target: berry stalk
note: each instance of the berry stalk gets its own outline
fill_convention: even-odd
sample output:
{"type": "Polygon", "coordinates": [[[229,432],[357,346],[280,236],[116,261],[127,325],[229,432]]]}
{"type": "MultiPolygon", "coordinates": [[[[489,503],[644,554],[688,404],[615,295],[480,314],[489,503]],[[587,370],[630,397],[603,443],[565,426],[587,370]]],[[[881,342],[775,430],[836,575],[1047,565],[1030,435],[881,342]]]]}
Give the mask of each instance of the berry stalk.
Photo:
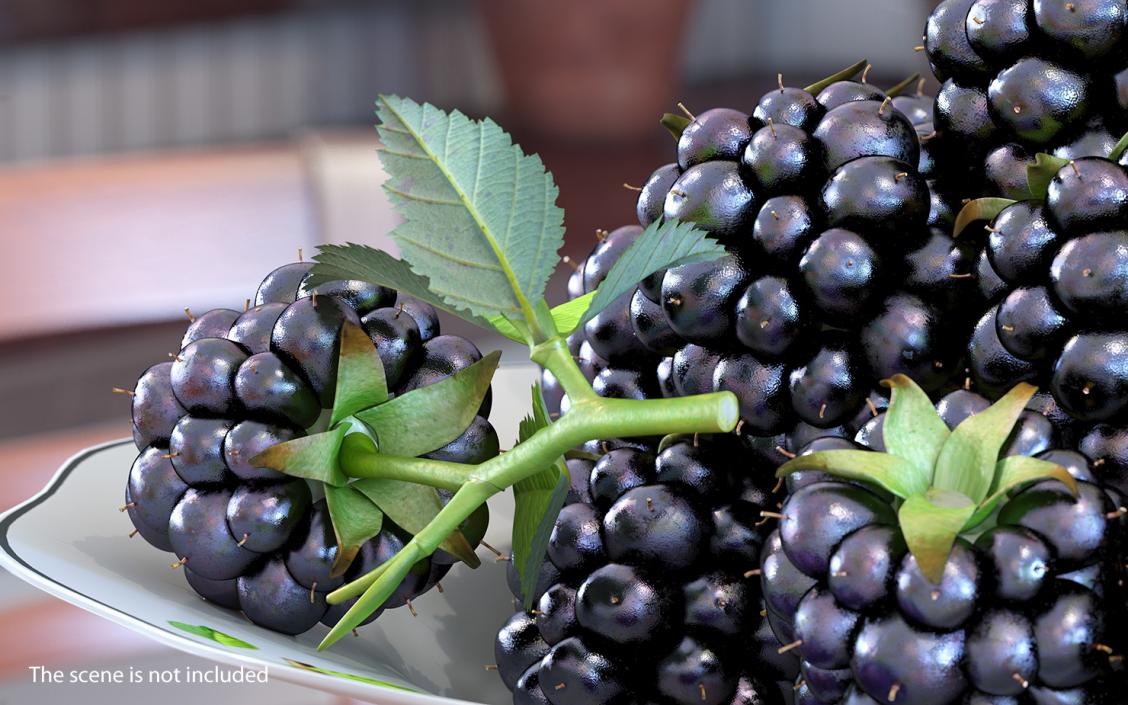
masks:
{"type": "Polygon", "coordinates": [[[535,348],[533,358],[555,375],[576,400],[570,413],[539,431],[509,451],[476,466],[383,455],[360,447],[342,448],[341,465],[347,475],[401,479],[451,489],[457,473],[465,478],[452,499],[391,561],[327,595],[329,604],[337,604],[355,597],[360,597],[318,647],[325,649],[362,622],[375,609],[379,607],[413,563],[429,555],[488,498],[550,466],[567,451],[587,441],[607,437],[657,436],[680,433],[726,433],[732,431],[739,419],[738,399],[729,391],[678,398],[650,400],[611,399],[598,397],[584,378],[562,339],[557,336],[535,348]]]}

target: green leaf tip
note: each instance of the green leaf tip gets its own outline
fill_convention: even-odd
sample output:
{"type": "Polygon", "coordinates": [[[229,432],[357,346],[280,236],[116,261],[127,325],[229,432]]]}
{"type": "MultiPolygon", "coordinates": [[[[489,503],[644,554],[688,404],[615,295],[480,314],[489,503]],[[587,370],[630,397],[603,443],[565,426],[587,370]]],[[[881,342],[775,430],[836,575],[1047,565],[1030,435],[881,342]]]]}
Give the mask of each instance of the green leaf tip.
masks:
{"type": "Polygon", "coordinates": [[[722,245],[709,237],[707,232],[696,228],[693,224],[669,220],[651,223],[631,244],[611,267],[580,318],[577,327],[587,322],[617,299],[635,288],[638,282],[657,271],[685,264],[715,260],[724,256],[727,252],[722,245]]]}
{"type": "Polygon", "coordinates": [[[953,228],[953,237],[957,237],[963,233],[971,223],[978,221],[992,221],[1006,208],[1018,202],[1012,199],[993,197],[986,197],[973,200],[964,205],[957,216],[953,228]]]}
{"type": "Polygon", "coordinates": [[[1128,133],[1125,133],[1120,139],[1110,152],[1107,158],[1112,161],[1117,161],[1124,155],[1125,151],[1128,151],[1128,133]]]}
{"type": "Polygon", "coordinates": [[[865,69],[870,64],[866,58],[861,60],[823,79],[804,88],[805,91],[814,95],[820,92],[827,87],[839,81],[850,80],[865,69]]]}
{"type": "Polygon", "coordinates": [[[1059,170],[1069,164],[1071,160],[1043,153],[1037,153],[1033,164],[1028,164],[1026,168],[1027,186],[1032,198],[1036,200],[1044,200],[1047,194],[1050,183],[1059,170]]]}
{"type": "Polygon", "coordinates": [[[532,325],[534,303],[542,299],[563,242],[563,211],[556,204],[559,189],[538,156],[525,154],[493,120],[473,120],[458,111],[445,112],[431,105],[384,94],[378,98],[379,135],[383,144],[379,154],[389,177],[384,186],[395,209],[406,221],[390,233],[414,271],[427,278],[435,291],[452,304],[482,318],[498,315],[522,317],[532,325]]]}
{"type": "Polygon", "coordinates": [[[960,492],[977,504],[986,498],[993,484],[1000,451],[1030,399],[1038,389],[1026,383],[1020,383],[988,408],[965,419],[951,433],[940,452],[934,472],[933,487],[960,492]]]}
{"type": "Polygon", "coordinates": [[[690,124],[691,120],[686,116],[673,113],[664,113],[659,120],[660,124],[672,135],[675,141],[679,140],[686,127],[690,124]]]}
{"type": "Polygon", "coordinates": [[[267,468],[291,476],[322,482],[328,485],[340,486],[347,485],[348,479],[340,467],[339,458],[341,445],[346,432],[345,427],[339,426],[328,431],[299,438],[274,445],[261,452],[250,460],[255,467],[267,468]]]}
{"type": "Polygon", "coordinates": [[[886,96],[891,98],[900,96],[910,87],[916,85],[920,80],[920,76],[918,73],[914,73],[885,91],[884,90],[886,96]]]}
{"type": "Polygon", "coordinates": [[[883,435],[886,451],[911,463],[917,470],[931,481],[936,460],[951,431],[940,417],[927,393],[905,374],[898,374],[880,383],[891,390],[890,404],[884,420],[883,435]]]}
{"type": "Polygon", "coordinates": [[[374,344],[366,332],[359,325],[347,320],[342,326],[336,394],[329,426],[334,426],[345,418],[365,409],[385,402],[389,397],[383,364],[374,344]]]}

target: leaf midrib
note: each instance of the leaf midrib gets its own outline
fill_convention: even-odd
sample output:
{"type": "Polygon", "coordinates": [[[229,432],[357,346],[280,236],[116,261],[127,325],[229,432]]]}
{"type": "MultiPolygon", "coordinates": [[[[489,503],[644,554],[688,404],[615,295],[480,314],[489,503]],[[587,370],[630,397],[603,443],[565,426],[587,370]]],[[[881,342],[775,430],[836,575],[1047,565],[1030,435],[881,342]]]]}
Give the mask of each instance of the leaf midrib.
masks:
{"type": "MultiPolygon", "coordinates": [[[[440,171],[457,194],[463,205],[485,237],[498,260],[504,274],[521,306],[522,312],[530,322],[534,321],[532,309],[521,288],[512,267],[501,250],[490,229],[482,219],[480,213],[470,203],[464,190],[445,165],[445,157],[441,162],[425,142],[420,134],[412,128],[401,113],[382,94],[379,100],[396,118],[428,158],[440,171]]],[[[472,121],[478,129],[479,143],[479,155],[477,167],[480,175],[481,163],[481,151],[484,147],[483,138],[482,123],[472,121]]],[[[449,149],[449,137],[453,120],[447,119],[447,134],[444,140],[444,150],[449,149]]],[[[423,114],[428,110],[425,102],[421,107],[423,114]]],[[[478,186],[478,178],[475,184],[475,190],[478,186]]]]}

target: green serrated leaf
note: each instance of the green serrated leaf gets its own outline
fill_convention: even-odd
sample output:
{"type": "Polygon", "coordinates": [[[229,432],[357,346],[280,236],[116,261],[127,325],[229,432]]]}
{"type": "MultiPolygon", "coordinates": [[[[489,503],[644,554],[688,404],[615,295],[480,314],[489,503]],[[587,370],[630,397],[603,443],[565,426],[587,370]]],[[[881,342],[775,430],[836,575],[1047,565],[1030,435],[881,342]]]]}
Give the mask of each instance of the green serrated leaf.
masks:
{"type": "Polygon", "coordinates": [[[899,96],[908,88],[918,83],[920,76],[918,73],[914,73],[895,85],[885,91],[885,95],[891,98],[899,96]]]}
{"type": "Polygon", "coordinates": [[[604,280],[597,289],[580,321],[581,326],[621,296],[637,286],[639,281],[659,270],[695,262],[703,262],[718,259],[726,254],[724,247],[691,224],[669,220],[653,223],[646,228],[611,267],[604,280]]]}
{"type": "Polygon", "coordinates": [[[862,59],[854,64],[806,87],[804,90],[812,95],[816,95],[824,89],[836,82],[851,79],[864,69],[869,64],[868,60],[862,59]]]}
{"type": "Polygon", "coordinates": [[[172,626],[185,632],[211,640],[225,646],[246,649],[256,650],[259,648],[247,642],[219,631],[212,628],[201,625],[193,625],[169,619],[168,623],[172,626]]]}
{"type": "Polygon", "coordinates": [[[584,319],[585,315],[597,293],[597,291],[587,293],[570,301],[557,305],[551,309],[551,314],[557,330],[560,335],[566,337],[576,330],[584,319]]]}
{"type": "Polygon", "coordinates": [[[864,481],[878,486],[903,499],[925,493],[929,488],[929,476],[912,463],[902,458],[885,453],[859,450],[830,450],[801,455],[788,461],[778,469],[777,476],[782,477],[801,470],[819,470],[838,477],[864,481]]]}
{"type": "Polygon", "coordinates": [[[976,503],[983,502],[995,482],[995,471],[1000,451],[1027,403],[1037,390],[1032,385],[1020,383],[987,409],[967,418],[954,429],[943,446],[937,461],[932,484],[938,488],[959,492],[976,503]]]}
{"type": "MultiPolygon", "coordinates": [[[[440,497],[434,488],[407,482],[377,478],[371,478],[356,481],[351,485],[380,508],[389,519],[404,530],[413,535],[425,528],[443,507],[440,497]]],[[[480,561],[462,532],[456,530],[441,543],[439,547],[474,568],[480,566],[480,561]]]]}
{"type": "Polygon", "coordinates": [[[1026,171],[1028,188],[1033,199],[1044,200],[1047,194],[1050,183],[1059,170],[1070,163],[1069,159],[1059,157],[1039,152],[1035,157],[1035,163],[1027,166],[1026,171]]]}
{"type": "Polygon", "coordinates": [[[463,306],[453,305],[446,300],[441,289],[433,290],[428,279],[412,271],[407,262],[395,258],[386,252],[369,246],[352,243],[344,245],[320,245],[318,254],[313,257],[316,262],[307,280],[312,285],[340,279],[364,281],[394,289],[401,293],[418,299],[446,312],[472,322],[484,328],[491,328],[489,322],[484,318],[476,316],[463,306]]]}
{"type": "Polygon", "coordinates": [[[359,411],[385,402],[389,397],[383,364],[371,339],[361,327],[347,320],[342,326],[339,363],[335,398],[329,426],[334,426],[345,418],[359,411]]]}
{"type": "Polygon", "coordinates": [[[489,387],[500,358],[500,352],[495,351],[475,363],[436,383],[412,390],[380,405],[357,413],[356,418],[367,425],[375,435],[381,453],[401,456],[418,456],[438,449],[459,437],[471,423],[489,387]]]}
{"type": "Polygon", "coordinates": [[[660,119],[660,124],[667,129],[673,137],[675,141],[679,140],[686,127],[690,124],[691,120],[687,116],[671,113],[664,113],[660,119]]]}
{"type": "Polygon", "coordinates": [[[948,427],[940,417],[928,396],[917,384],[906,375],[897,374],[881,383],[892,390],[890,404],[884,420],[883,435],[886,452],[910,462],[930,480],[940,451],[950,434],[948,427]]]}
{"type": "Polygon", "coordinates": [[[336,560],[331,570],[331,577],[338,577],[344,574],[355,558],[360,549],[361,545],[379,533],[383,524],[383,513],[370,499],[351,485],[340,487],[325,485],[325,497],[338,545],[338,552],[336,560]]]}
{"type": "Polygon", "coordinates": [[[953,237],[957,237],[972,223],[978,221],[992,221],[1006,208],[1018,201],[1012,199],[992,197],[986,197],[970,201],[963,207],[957,216],[953,229],[953,237]]]}
{"type": "MultiPolygon", "coordinates": [[[[519,575],[525,609],[531,609],[534,589],[547,549],[550,536],[560,510],[563,505],[570,487],[570,481],[566,464],[561,456],[548,468],[514,484],[515,509],[512,532],[513,559],[519,575]]],[[[538,384],[532,387],[533,414],[522,421],[519,427],[519,442],[523,442],[551,422],[538,384]]]]}
{"type": "Polygon", "coordinates": [[[322,482],[328,485],[342,486],[348,483],[348,479],[339,466],[339,456],[340,446],[346,432],[345,427],[339,426],[322,433],[314,434],[271,446],[251,459],[251,463],[258,467],[268,468],[293,477],[298,477],[322,482]]]}
{"type": "Polygon", "coordinates": [[[965,528],[969,530],[978,526],[989,517],[1008,494],[1023,485],[1042,480],[1055,479],[1066,485],[1075,496],[1078,490],[1076,479],[1063,467],[1054,463],[1027,456],[1010,456],[999,460],[996,466],[995,478],[988,496],[980,505],[976,512],[971,518],[965,528]]]}
{"type": "Polygon", "coordinates": [[[1108,159],[1111,161],[1118,161],[1128,149],[1128,132],[1120,138],[1120,139],[1108,155],[1108,159]]]}
{"type": "Polygon", "coordinates": [[[490,120],[474,121],[457,111],[450,113],[394,95],[378,98],[379,132],[384,145],[379,154],[389,177],[385,187],[395,208],[407,221],[390,233],[415,271],[429,278],[431,288],[452,304],[483,318],[500,314],[528,317],[533,303],[543,298],[546,283],[558,263],[558,251],[563,243],[563,211],[555,204],[559,190],[538,156],[524,154],[507,133],[490,120]]]}
{"type": "Polygon", "coordinates": [[[927,495],[918,495],[910,497],[903,503],[898,512],[899,523],[907,545],[924,577],[937,586],[941,583],[945,567],[955,541],[968,520],[976,510],[976,505],[968,498],[959,493],[945,490],[930,490],[927,495]]]}

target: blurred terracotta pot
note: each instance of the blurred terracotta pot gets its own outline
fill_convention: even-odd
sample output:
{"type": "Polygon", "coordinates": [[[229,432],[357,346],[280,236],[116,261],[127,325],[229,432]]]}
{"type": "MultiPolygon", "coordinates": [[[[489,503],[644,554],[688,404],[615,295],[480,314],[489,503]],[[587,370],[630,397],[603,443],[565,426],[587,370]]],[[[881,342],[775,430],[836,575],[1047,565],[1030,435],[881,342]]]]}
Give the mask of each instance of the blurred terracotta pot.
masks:
{"type": "Polygon", "coordinates": [[[480,0],[479,4],[494,47],[506,93],[508,113],[524,128],[567,138],[638,138],[655,130],[659,115],[672,109],[679,82],[679,63],[685,20],[692,0],[480,0]]]}

